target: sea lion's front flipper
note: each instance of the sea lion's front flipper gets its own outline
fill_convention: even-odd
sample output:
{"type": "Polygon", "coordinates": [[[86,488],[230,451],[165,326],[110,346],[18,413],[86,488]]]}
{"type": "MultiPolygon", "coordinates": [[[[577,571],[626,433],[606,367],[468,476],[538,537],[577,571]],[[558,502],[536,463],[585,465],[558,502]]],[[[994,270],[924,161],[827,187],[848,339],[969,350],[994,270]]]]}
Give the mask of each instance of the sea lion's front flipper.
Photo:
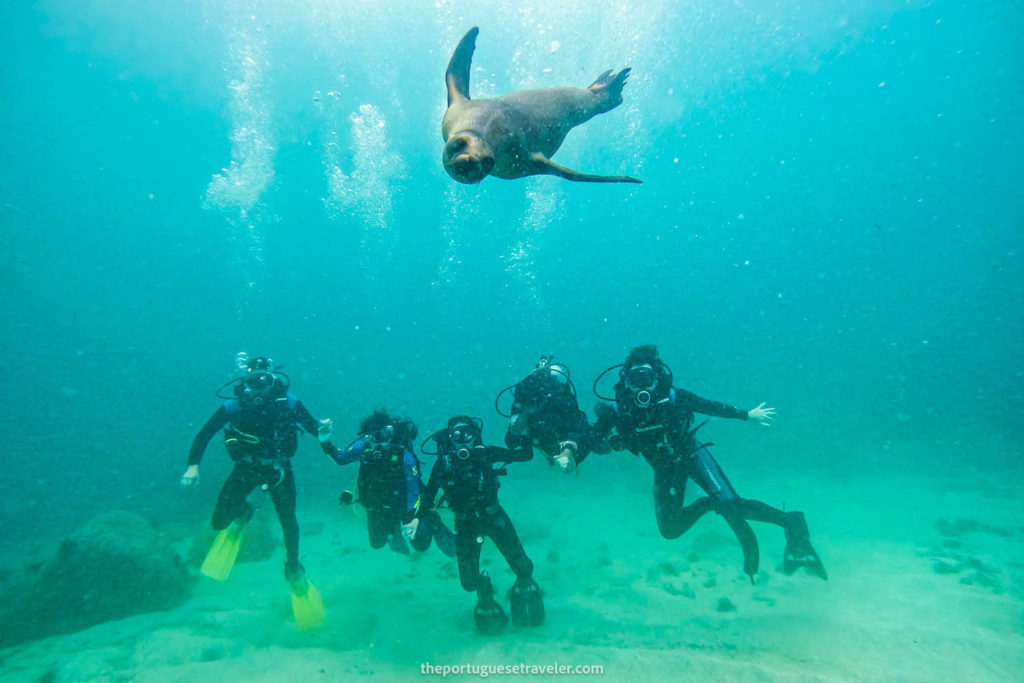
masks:
{"type": "Polygon", "coordinates": [[[531,157],[535,174],[544,174],[557,176],[571,181],[580,182],[607,183],[640,183],[644,181],[628,176],[601,176],[581,173],[557,164],[539,153],[533,153],[531,157]]]}
{"type": "Polygon", "coordinates": [[[461,39],[452,55],[447,68],[445,76],[448,106],[451,106],[453,102],[471,99],[469,94],[470,70],[473,54],[475,50],[475,41],[479,31],[479,27],[473,27],[461,39]]]}

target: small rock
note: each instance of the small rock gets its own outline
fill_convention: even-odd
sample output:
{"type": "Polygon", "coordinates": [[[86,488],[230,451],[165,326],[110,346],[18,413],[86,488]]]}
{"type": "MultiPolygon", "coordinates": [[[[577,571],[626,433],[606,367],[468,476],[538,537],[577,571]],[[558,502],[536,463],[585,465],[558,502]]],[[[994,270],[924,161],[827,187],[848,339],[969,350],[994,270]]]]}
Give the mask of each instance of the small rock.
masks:
{"type": "Polygon", "coordinates": [[[737,608],[733,602],[727,597],[723,597],[719,599],[716,607],[717,611],[725,613],[726,612],[736,612],[737,608]]]}
{"type": "Polygon", "coordinates": [[[1000,582],[997,577],[981,572],[976,571],[960,579],[961,584],[977,586],[989,589],[997,594],[1002,594],[1002,587],[1000,582]]]}
{"type": "Polygon", "coordinates": [[[961,570],[959,566],[942,560],[935,560],[933,563],[933,571],[938,574],[952,574],[959,573],[961,570]]]}
{"type": "Polygon", "coordinates": [[[981,572],[989,573],[993,573],[994,570],[986,565],[978,559],[974,557],[969,557],[965,563],[967,566],[977,570],[981,572]]]}
{"type": "Polygon", "coordinates": [[[226,653],[222,647],[219,646],[215,647],[208,647],[201,652],[200,661],[205,662],[210,662],[217,661],[225,657],[226,653]]]}
{"type": "Polygon", "coordinates": [[[663,590],[672,595],[693,599],[695,596],[693,591],[689,584],[685,582],[680,585],[677,585],[669,581],[664,581],[662,585],[663,590]]]}

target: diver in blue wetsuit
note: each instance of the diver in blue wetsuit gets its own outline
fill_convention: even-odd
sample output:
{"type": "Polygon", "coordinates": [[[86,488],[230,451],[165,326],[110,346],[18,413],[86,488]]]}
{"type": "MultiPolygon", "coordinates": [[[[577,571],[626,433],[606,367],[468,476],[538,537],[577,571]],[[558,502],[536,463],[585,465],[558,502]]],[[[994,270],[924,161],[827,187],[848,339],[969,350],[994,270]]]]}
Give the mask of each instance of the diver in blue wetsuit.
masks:
{"type": "MultiPolygon", "coordinates": [[[[418,431],[413,421],[389,415],[386,410],[378,409],[360,422],[359,437],[343,450],[336,448],[330,441],[333,424],[329,419],[320,423],[319,436],[324,452],[340,465],[360,462],[357,478],[358,500],[367,510],[367,529],[371,547],[378,549],[387,544],[396,552],[408,554],[409,550],[404,537],[403,526],[413,521],[420,506],[420,495],[422,488],[420,464],[412,450],[412,442],[418,431]]],[[[455,555],[454,533],[446,527],[436,512],[423,516],[418,535],[409,540],[417,551],[426,551],[433,538],[441,550],[450,557],[455,555]]]]}
{"type": "Polygon", "coordinates": [[[802,511],[785,512],[759,501],[740,498],[705,445],[695,438],[694,413],[753,421],[768,426],[775,411],[762,405],[748,411],[702,398],[692,393],[672,386],[673,376],[670,368],[660,359],[655,345],[634,347],[623,363],[609,368],[594,382],[595,396],[615,403],[599,405],[595,432],[603,436],[614,430],[608,441],[613,448],[642,455],[654,471],[655,511],[659,530],[665,538],[676,539],[708,512],[713,510],[723,516],[738,538],[744,553],[744,572],[753,580],[759,565],[758,541],[747,520],[773,523],[785,529],[786,541],[783,569],[790,574],[801,566],[827,581],[825,568],[810,542],[808,528],[802,511]],[[614,388],[615,398],[600,396],[596,388],[602,376],[619,367],[619,379],[614,388]],[[691,478],[708,494],[684,506],[685,486],[691,478]]]}

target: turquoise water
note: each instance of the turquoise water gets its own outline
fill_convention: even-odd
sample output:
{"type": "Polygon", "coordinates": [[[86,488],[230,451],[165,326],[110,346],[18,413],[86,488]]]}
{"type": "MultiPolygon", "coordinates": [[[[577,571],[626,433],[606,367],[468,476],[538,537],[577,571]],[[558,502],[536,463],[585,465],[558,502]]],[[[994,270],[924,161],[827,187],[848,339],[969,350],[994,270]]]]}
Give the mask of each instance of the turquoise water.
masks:
{"type": "MultiPolygon", "coordinates": [[[[637,344],[656,342],[682,387],[747,409],[765,400],[780,413],[771,433],[730,427],[719,460],[834,475],[970,469],[1019,473],[1024,389],[1021,240],[1022,71],[1020,3],[924,1],[533,3],[121,2],[42,2],[7,6],[0,115],[0,218],[2,222],[0,380],[4,402],[0,532],[13,550],[61,533],[104,509],[130,508],[166,525],[202,526],[228,465],[216,444],[207,451],[200,498],[184,498],[177,485],[193,435],[218,405],[212,390],[231,377],[237,351],[273,356],[316,417],[333,417],[346,434],[376,404],[412,415],[425,434],[459,411],[483,416],[490,441],[504,433],[492,399],[548,352],[571,367],[589,413],[591,379],[637,344]],[[456,186],[440,167],[444,67],[457,39],[472,25],[481,26],[470,91],[484,97],[527,87],[588,84],[605,69],[632,66],[623,105],[573,131],[554,160],[589,173],[638,175],[644,185],[580,185],[549,177],[456,186]]],[[[340,475],[307,438],[296,463],[302,506],[332,506],[340,475]]],[[[622,466],[589,461],[590,476],[611,478],[622,466]]]]}

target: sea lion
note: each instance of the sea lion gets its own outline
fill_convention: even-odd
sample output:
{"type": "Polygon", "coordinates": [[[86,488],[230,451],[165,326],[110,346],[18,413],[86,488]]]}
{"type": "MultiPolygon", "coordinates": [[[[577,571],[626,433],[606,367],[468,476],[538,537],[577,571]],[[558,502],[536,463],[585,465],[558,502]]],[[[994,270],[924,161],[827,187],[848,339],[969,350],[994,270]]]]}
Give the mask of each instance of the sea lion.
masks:
{"type": "Polygon", "coordinates": [[[597,115],[611,110],[622,102],[621,92],[630,71],[628,67],[616,73],[605,71],[587,88],[562,87],[519,91],[491,99],[472,100],[469,95],[470,69],[479,28],[474,26],[461,39],[450,60],[445,76],[448,104],[442,125],[442,134],[445,144],[442,157],[444,168],[451,177],[461,183],[476,184],[488,175],[509,179],[548,174],[579,182],[621,183],[642,183],[638,179],[627,176],[601,176],[581,173],[554,163],[550,158],[559,148],[570,130],[597,115]]]}

